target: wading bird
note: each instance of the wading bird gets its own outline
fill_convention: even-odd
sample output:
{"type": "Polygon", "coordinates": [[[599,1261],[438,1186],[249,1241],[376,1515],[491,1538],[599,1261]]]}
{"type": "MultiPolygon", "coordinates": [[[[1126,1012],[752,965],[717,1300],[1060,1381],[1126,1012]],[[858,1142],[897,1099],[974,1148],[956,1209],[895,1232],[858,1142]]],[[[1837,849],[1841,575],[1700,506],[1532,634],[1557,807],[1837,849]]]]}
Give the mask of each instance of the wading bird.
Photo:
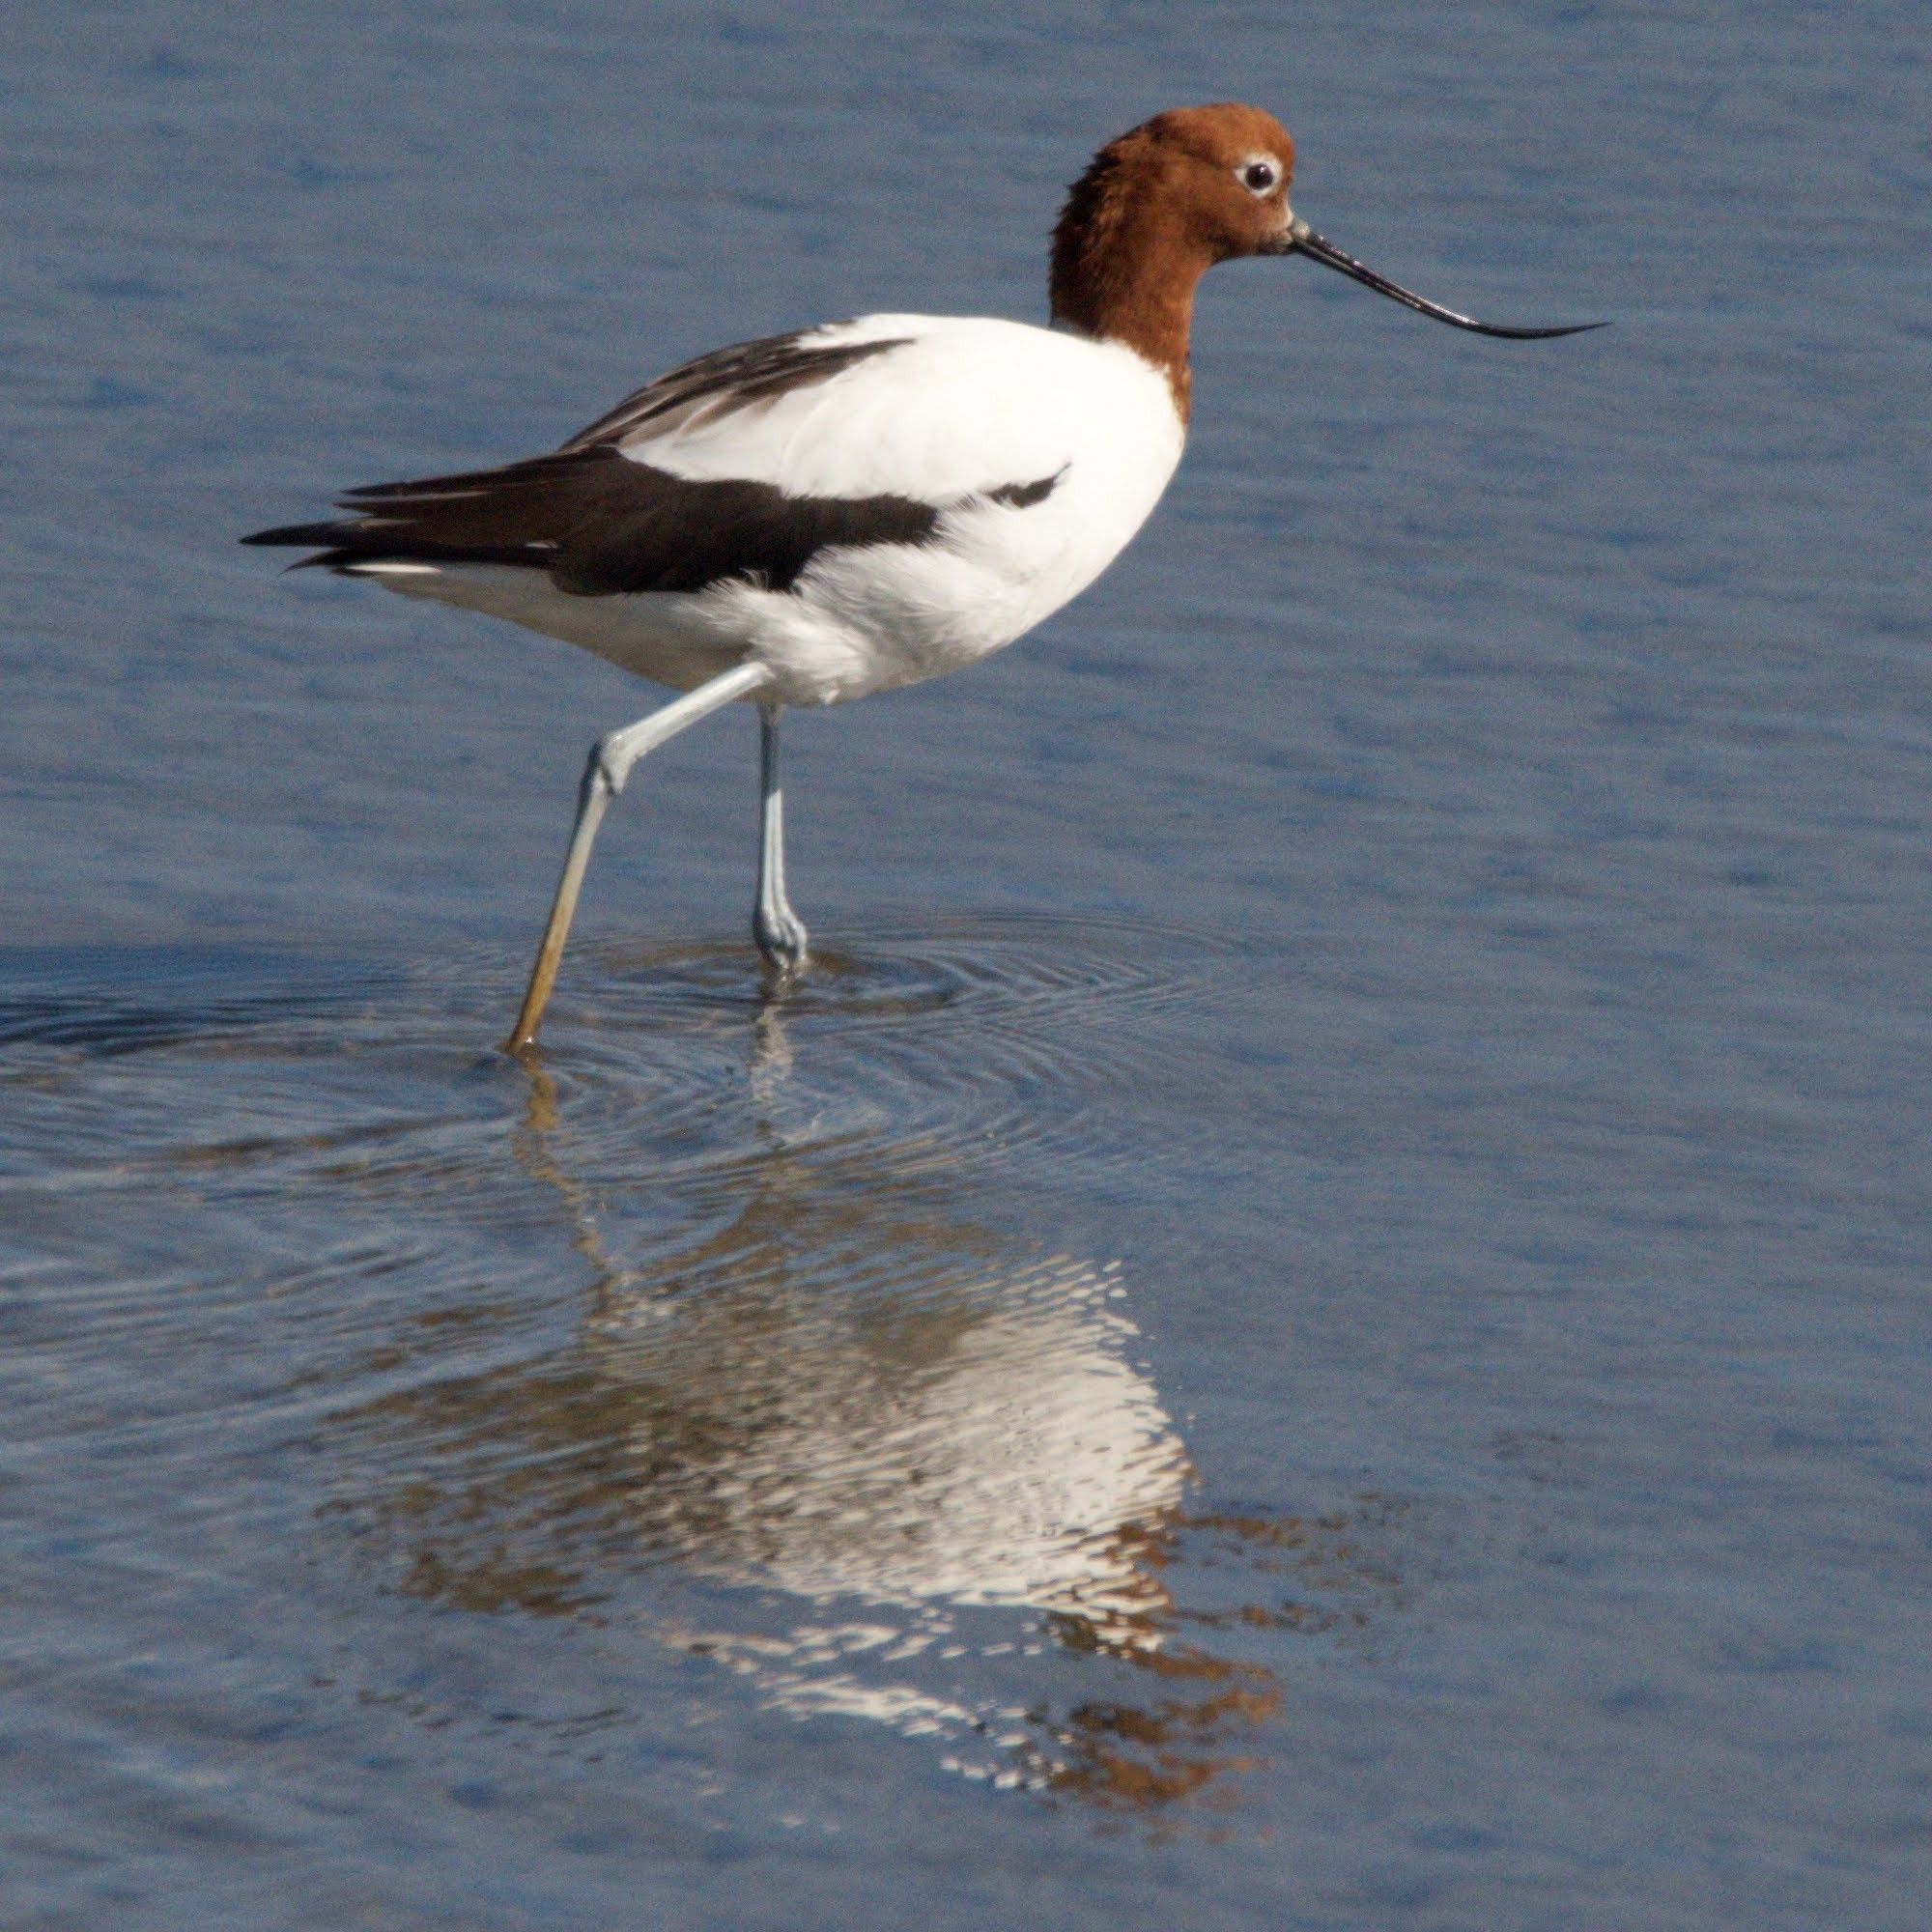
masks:
{"type": "Polygon", "coordinates": [[[760,706],[762,814],[753,938],[776,971],[798,970],[808,936],[785,893],[778,735],[784,707],[839,703],[958,669],[1015,640],[1094,581],[1148,518],[1180,460],[1189,410],[1189,337],[1195,284],[1214,264],[1250,255],[1304,256],[1454,327],[1515,339],[1566,335],[1593,326],[1514,329],[1484,324],[1415,296],[1332,246],[1289,207],[1294,144],[1271,115],[1224,103],[1166,112],[1103,146],[1070,191],[1052,237],[1049,327],[995,319],[877,314],[725,348],[660,376],[551,453],[487,470],[360,488],[340,498],[341,520],[265,529],[244,542],[314,549],[304,562],[501,618],[571,642],[684,696],[594,745],[552,912],[509,1048],[530,1047],[549,999],[597,829],[640,756],[730,700],[760,706]]]}

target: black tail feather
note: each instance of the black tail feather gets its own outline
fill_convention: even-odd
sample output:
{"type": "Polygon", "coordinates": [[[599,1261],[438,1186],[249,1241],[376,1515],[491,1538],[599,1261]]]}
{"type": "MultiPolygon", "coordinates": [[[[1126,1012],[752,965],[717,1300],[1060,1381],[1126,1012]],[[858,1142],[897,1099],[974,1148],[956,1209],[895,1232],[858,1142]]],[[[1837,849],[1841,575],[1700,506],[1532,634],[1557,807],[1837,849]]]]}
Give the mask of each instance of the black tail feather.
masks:
{"type": "Polygon", "coordinates": [[[342,545],[355,530],[355,525],[341,523],[319,523],[272,527],[248,534],[239,540],[244,545],[286,547],[334,547],[342,545]]]}
{"type": "Polygon", "coordinates": [[[314,554],[296,559],[288,567],[291,571],[315,567],[339,568],[369,557],[366,534],[356,523],[337,522],[278,526],[244,535],[239,541],[249,546],[298,547],[310,549],[314,554]]]}

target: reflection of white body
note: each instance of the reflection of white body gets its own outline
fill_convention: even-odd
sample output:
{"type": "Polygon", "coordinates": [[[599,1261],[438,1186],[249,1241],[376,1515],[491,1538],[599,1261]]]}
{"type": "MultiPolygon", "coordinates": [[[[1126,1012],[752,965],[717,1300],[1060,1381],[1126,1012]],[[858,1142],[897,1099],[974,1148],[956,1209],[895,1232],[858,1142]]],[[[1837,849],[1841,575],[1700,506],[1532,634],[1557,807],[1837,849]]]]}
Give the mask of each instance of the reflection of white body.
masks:
{"type": "Polygon", "coordinates": [[[655,1306],[642,1331],[619,1315],[604,1330],[611,1347],[673,1378],[678,1405],[633,1429],[633,1450],[651,1475],[636,1498],[650,1533],[694,1568],[725,1582],[767,1583],[817,1601],[850,1596],[872,1604],[1031,1606],[1083,1615],[1102,1625],[1149,1606],[1154,1589],[1132,1560],[1137,1537],[1179,1502],[1185,1457],[1152,1386],[1122,1357],[1132,1325],[1107,1306],[1112,1273],[1063,1259],[996,1282],[948,1282],[944,1299],[860,1309],[838,1321],[818,1297],[810,1308],[700,1294],[655,1306]],[[715,1405],[722,1428],[694,1459],[691,1418],[715,1405]]]}

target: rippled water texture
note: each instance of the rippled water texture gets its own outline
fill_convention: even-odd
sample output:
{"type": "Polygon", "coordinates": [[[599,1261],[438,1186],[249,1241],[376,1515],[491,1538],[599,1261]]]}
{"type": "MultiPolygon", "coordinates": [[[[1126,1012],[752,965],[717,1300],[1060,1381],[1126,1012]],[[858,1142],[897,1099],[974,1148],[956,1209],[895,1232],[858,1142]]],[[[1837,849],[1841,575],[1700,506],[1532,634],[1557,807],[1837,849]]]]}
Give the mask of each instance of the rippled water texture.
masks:
{"type": "Polygon", "coordinates": [[[26,1928],[1262,1927],[1917,1932],[1932,1895],[1927,1122],[1932,967],[1927,44],[1915,11],[1045,9],[1013,21],[925,11],[128,6],[43,12],[0,43],[6,694],[0,737],[0,1925],[26,1928]],[[1190,456],[1153,527],[1109,579],[1029,643],[965,678],[787,727],[793,891],[821,949],[804,984],[775,996],[749,944],[755,733],[730,716],[654,755],[611,819],[539,1055],[501,1055],[588,741],[649,695],[567,649],[264,564],[235,534],[316,510],[329,487],[540,449],[652,370],[726,339],[884,305],[1035,314],[1052,205],[1093,141],[1163,102],[1235,93],[1279,107],[1302,144],[1296,207],[1341,245],[1432,296],[1504,321],[1616,320],[1571,343],[1471,343],[1293,262],[1228,269],[1203,294],[1190,456]]]}

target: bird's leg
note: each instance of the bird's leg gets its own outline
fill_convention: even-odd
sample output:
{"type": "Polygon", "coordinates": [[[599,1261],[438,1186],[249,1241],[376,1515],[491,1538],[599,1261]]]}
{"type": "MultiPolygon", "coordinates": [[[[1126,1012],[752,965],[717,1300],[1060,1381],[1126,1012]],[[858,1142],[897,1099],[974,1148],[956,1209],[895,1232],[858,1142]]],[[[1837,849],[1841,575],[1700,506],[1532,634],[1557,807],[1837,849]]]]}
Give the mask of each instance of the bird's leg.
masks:
{"type": "Polygon", "coordinates": [[[762,665],[746,663],[713,679],[630,726],[607,733],[593,745],[582,783],[577,818],[549,920],[516,1026],[504,1046],[517,1053],[532,1045],[554,985],[594,839],[609,803],[621,791],[632,768],[642,756],[723,705],[770,682],[770,671],[762,665]]]}
{"type": "Polygon", "coordinates": [[[761,828],[757,891],[753,923],[753,937],[768,965],[781,976],[790,978],[806,961],[808,933],[786,896],[783,863],[782,798],[780,775],[780,705],[765,701],[760,707],[761,828]]]}

